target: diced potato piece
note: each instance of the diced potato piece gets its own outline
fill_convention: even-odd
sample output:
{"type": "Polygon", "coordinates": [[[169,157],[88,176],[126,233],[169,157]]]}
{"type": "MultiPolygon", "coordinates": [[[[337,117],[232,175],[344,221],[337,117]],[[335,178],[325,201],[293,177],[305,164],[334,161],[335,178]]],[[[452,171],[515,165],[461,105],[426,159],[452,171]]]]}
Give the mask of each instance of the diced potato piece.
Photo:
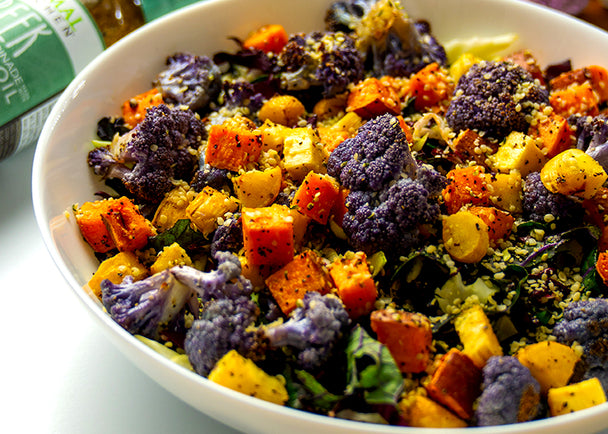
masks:
{"type": "Polygon", "coordinates": [[[489,246],[489,237],[487,225],[477,216],[467,211],[461,211],[448,216],[443,221],[443,226],[442,235],[445,248],[452,258],[460,262],[467,263],[475,263],[480,261],[487,253],[489,246]]]}
{"type": "Polygon", "coordinates": [[[430,320],[423,314],[404,311],[384,309],[373,311],[370,316],[372,329],[376,332],[378,341],[386,345],[398,366],[402,372],[418,373],[422,372],[428,367],[432,350],[432,332],[430,320]]]}
{"type": "Polygon", "coordinates": [[[471,359],[456,348],[452,348],[442,357],[437,368],[433,374],[430,380],[425,386],[430,398],[448,408],[461,418],[465,420],[471,419],[474,413],[473,404],[481,392],[482,372],[472,361],[471,359]]]}
{"type": "Polygon", "coordinates": [[[166,269],[168,269],[174,266],[181,265],[192,266],[192,262],[191,259],[185,250],[176,242],[164,248],[157,256],[155,262],[151,265],[150,270],[152,274],[155,274],[166,269]]]}
{"type": "Polygon", "coordinates": [[[253,170],[245,172],[238,176],[232,178],[233,185],[236,195],[242,206],[252,208],[268,206],[273,202],[281,190],[282,182],[282,172],[279,166],[262,171],[258,170],[253,170]]]}
{"type": "Polygon", "coordinates": [[[462,428],[467,427],[467,423],[446,408],[434,401],[422,395],[414,395],[416,396],[405,398],[399,402],[399,407],[408,426],[414,427],[431,428],[462,428]]]}
{"type": "Polygon", "coordinates": [[[502,348],[483,309],[480,305],[475,305],[460,313],[455,320],[455,329],[464,347],[463,353],[469,357],[477,367],[482,368],[490,357],[495,356],[502,356],[503,352],[502,348]]]}
{"type": "Polygon", "coordinates": [[[566,195],[576,195],[585,199],[589,199],[593,197],[598,190],[602,187],[608,176],[602,166],[592,157],[579,149],[573,148],[565,151],[559,154],[547,162],[541,170],[541,179],[546,188],[553,193],[558,193],[566,195]]]}
{"type": "Polygon", "coordinates": [[[523,190],[522,177],[518,171],[512,171],[509,173],[499,173],[488,176],[488,182],[491,188],[490,201],[496,207],[510,213],[521,213],[523,208],[522,205],[523,190]]]}
{"type": "Polygon", "coordinates": [[[603,388],[599,380],[596,377],[577,383],[561,387],[549,389],[547,399],[551,415],[556,416],[570,413],[592,407],[600,404],[606,402],[606,396],[603,388]]]}
{"type": "Polygon", "coordinates": [[[540,384],[542,393],[546,394],[549,389],[566,386],[572,376],[579,357],[571,347],[554,341],[546,341],[528,345],[524,347],[517,352],[516,356],[522,365],[528,367],[531,373],[540,384]]]}
{"type": "Polygon", "coordinates": [[[148,276],[148,271],[145,266],[141,264],[136,255],[132,252],[120,252],[114,256],[103,261],[98,268],[88,283],[89,287],[97,297],[101,297],[101,289],[100,285],[103,280],[107,279],[116,284],[120,284],[126,275],[132,276],[134,281],[140,280],[148,276]]]}
{"type": "Polygon", "coordinates": [[[198,229],[206,236],[215,230],[217,226],[217,219],[224,216],[227,212],[233,212],[237,211],[239,206],[236,198],[228,195],[209,186],[205,186],[188,206],[186,209],[186,215],[198,229]]]}
{"type": "Polygon", "coordinates": [[[289,95],[279,95],[271,98],[265,102],[259,111],[258,116],[261,121],[269,120],[272,122],[286,126],[291,127],[295,126],[300,118],[306,111],[304,106],[296,97],[289,95]]]}
{"type": "Polygon", "coordinates": [[[283,167],[295,181],[300,181],[311,171],[319,173],[325,173],[326,169],[324,163],[326,158],[326,154],[322,146],[317,146],[319,142],[318,138],[313,129],[309,127],[293,128],[291,134],[284,139],[283,150],[283,167]]]}
{"type": "Polygon", "coordinates": [[[331,287],[331,282],[326,270],[322,266],[318,254],[311,250],[307,250],[293,258],[293,260],[269,276],[265,281],[266,285],[284,314],[289,315],[296,307],[298,301],[303,299],[306,293],[312,291],[324,294],[328,292],[331,287]]]}
{"type": "Polygon", "coordinates": [[[188,185],[179,185],[164,196],[156,211],[152,221],[153,226],[155,226],[159,232],[163,232],[173,227],[178,220],[187,218],[186,213],[186,209],[192,199],[188,192],[188,185]]]}
{"type": "Polygon", "coordinates": [[[289,136],[292,133],[293,129],[270,121],[271,120],[266,120],[259,129],[262,139],[262,152],[266,152],[272,150],[279,152],[282,152],[285,138],[289,136]]]}
{"type": "Polygon", "coordinates": [[[208,376],[209,380],[238,392],[280,405],[284,405],[288,398],[288,394],[285,385],[285,381],[283,377],[279,376],[270,376],[255,364],[253,361],[242,356],[235,350],[231,350],[219,360],[208,376]]]}
{"type": "Polygon", "coordinates": [[[537,144],[536,139],[523,133],[514,131],[510,133],[498,149],[497,152],[489,157],[494,169],[499,172],[508,173],[513,170],[518,170],[523,177],[532,172],[539,171],[547,159],[537,144]]]}

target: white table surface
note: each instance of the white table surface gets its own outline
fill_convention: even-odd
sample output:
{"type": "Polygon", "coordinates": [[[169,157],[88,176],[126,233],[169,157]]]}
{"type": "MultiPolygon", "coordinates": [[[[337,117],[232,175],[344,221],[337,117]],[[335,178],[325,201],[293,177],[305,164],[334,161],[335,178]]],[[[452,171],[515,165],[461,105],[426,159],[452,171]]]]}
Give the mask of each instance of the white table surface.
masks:
{"type": "Polygon", "coordinates": [[[234,430],[197,411],[162,388],[137,368],[114,347],[83,309],[52,261],[36,225],[31,200],[31,171],[34,149],[29,148],[0,162],[0,389],[3,402],[0,406],[0,433],[114,433],[181,433],[236,434],[234,430]]]}

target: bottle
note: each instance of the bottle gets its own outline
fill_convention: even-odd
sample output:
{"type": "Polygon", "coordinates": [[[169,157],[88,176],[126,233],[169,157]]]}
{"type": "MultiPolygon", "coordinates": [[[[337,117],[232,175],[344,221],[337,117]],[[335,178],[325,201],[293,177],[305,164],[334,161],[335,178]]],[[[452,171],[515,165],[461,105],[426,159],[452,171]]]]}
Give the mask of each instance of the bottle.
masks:
{"type": "Polygon", "coordinates": [[[146,0],[145,6],[138,0],[0,0],[0,161],[22,149],[36,143],[45,121],[62,91],[83,68],[105,49],[135,29],[167,12],[194,2],[196,0],[146,0]]]}

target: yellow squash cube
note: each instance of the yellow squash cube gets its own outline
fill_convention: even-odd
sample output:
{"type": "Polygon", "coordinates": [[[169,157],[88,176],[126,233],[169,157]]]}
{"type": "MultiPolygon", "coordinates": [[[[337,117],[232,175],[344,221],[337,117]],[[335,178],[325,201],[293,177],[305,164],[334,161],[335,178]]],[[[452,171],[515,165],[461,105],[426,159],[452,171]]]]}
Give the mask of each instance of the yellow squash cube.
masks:
{"type": "Polygon", "coordinates": [[[525,176],[532,172],[539,171],[543,166],[547,159],[537,144],[536,139],[521,132],[511,132],[499,148],[495,154],[490,157],[494,170],[505,173],[515,170],[519,171],[522,176],[525,176]]]}
{"type": "Polygon", "coordinates": [[[270,376],[260,368],[251,360],[242,356],[235,350],[231,350],[219,360],[214,368],[209,374],[208,379],[218,384],[247,395],[256,397],[260,399],[282,405],[287,401],[288,397],[284,378],[280,376],[270,376]]]}
{"type": "Polygon", "coordinates": [[[528,367],[532,375],[540,384],[542,393],[546,393],[550,389],[567,385],[574,371],[575,366],[579,358],[575,351],[569,346],[553,341],[546,341],[528,345],[519,350],[516,355],[518,359],[524,366],[528,367]]]}
{"type": "Polygon", "coordinates": [[[268,206],[273,202],[281,190],[282,182],[282,172],[279,166],[262,171],[258,170],[248,171],[232,179],[235,193],[242,206],[252,208],[268,206]]]}
{"type": "Polygon", "coordinates": [[[579,149],[569,149],[557,155],[547,162],[541,171],[541,179],[545,187],[551,192],[569,195],[576,195],[585,199],[591,199],[608,178],[608,175],[600,164],[592,157],[579,149]]]}
{"type": "Polygon", "coordinates": [[[134,253],[129,251],[119,253],[114,256],[103,261],[88,283],[89,287],[97,297],[101,297],[101,289],[100,285],[103,280],[107,279],[116,284],[120,284],[124,278],[129,275],[132,276],[134,281],[140,280],[148,276],[148,269],[142,264],[134,253]]]}
{"type": "Polygon", "coordinates": [[[510,213],[521,213],[523,209],[522,204],[523,190],[522,177],[519,171],[514,170],[508,173],[500,173],[488,175],[488,182],[492,190],[490,200],[494,206],[510,213]]]}
{"type": "Polygon", "coordinates": [[[238,210],[239,206],[236,198],[228,195],[211,187],[206,186],[193,200],[186,209],[186,215],[198,229],[206,236],[215,230],[217,226],[217,222],[218,218],[222,217],[229,212],[234,212],[238,210]]]}
{"type": "Polygon", "coordinates": [[[465,310],[459,314],[455,321],[455,329],[464,347],[463,353],[469,357],[478,368],[483,368],[489,358],[493,356],[503,356],[502,348],[493,330],[488,318],[480,305],[476,305],[465,310]]]}
{"type": "Polygon", "coordinates": [[[168,269],[174,266],[181,265],[191,266],[192,262],[191,259],[185,250],[176,242],[175,242],[169,246],[166,246],[157,256],[155,262],[151,265],[150,270],[152,274],[155,274],[166,269],[168,269]]]}
{"type": "Polygon", "coordinates": [[[441,405],[423,395],[415,395],[417,396],[405,398],[399,403],[399,407],[402,412],[404,418],[407,422],[408,426],[426,428],[463,428],[467,426],[466,422],[441,405]]]}
{"type": "Polygon", "coordinates": [[[600,381],[595,377],[590,379],[577,383],[557,388],[549,389],[547,398],[550,411],[552,416],[556,416],[570,413],[592,407],[600,404],[606,402],[606,396],[600,381]]]}

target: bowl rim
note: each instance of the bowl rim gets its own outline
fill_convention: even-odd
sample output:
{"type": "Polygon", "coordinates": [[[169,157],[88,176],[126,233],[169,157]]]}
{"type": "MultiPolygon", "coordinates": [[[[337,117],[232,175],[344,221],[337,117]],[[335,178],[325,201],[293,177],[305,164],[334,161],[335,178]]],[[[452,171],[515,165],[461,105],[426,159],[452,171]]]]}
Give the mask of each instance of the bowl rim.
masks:
{"type": "MultiPolygon", "coordinates": [[[[59,271],[73,294],[92,315],[103,331],[135,365],[142,369],[154,381],[158,382],[153,373],[164,369],[173,377],[196,383],[197,387],[208,389],[234,403],[272,415],[280,415],[294,422],[305,422],[313,426],[346,429],[352,432],[393,432],[406,433],[416,431],[415,427],[375,425],[335,418],[277,405],[228,389],[178,365],[152,349],[124,329],[113,320],[100,307],[81,287],[63,260],[51,232],[43,194],[45,181],[41,176],[44,172],[43,167],[51,156],[53,151],[50,147],[53,129],[70,106],[69,95],[77,95],[80,89],[87,86],[87,76],[102,65],[107,59],[125,47],[135,45],[145,38],[148,32],[161,27],[169,20],[177,20],[192,13],[199,13],[215,6],[228,3],[239,3],[241,0],[208,0],[186,6],[139,28],[104,51],[84,68],[71,82],[57,101],[50,113],[43,129],[35,151],[32,169],[32,199],[35,218],[46,248],[59,271]],[[147,360],[146,366],[142,368],[141,357],[147,360]]],[[[502,426],[457,428],[449,430],[456,433],[476,431],[476,432],[509,433],[537,432],[541,429],[576,427],[578,420],[604,422],[608,413],[608,404],[603,404],[598,406],[565,415],[537,420],[519,424],[502,426]]],[[[604,33],[602,29],[558,11],[550,10],[544,6],[524,0],[493,0],[504,6],[516,4],[521,8],[542,9],[546,13],[562,16],[568,20],[578,21],[580,25],[592,27],[604,33]]],[[[162,386],[180,399],[185,399],[163,384],[162,386]]],[[[438,432],[442,429],[424,429],[429,432],[438,432]]],[[[219,420],[233,427],[230,421],[219,420]]],[[[468,3],[481,0],[467,0],[468,3]]],[[[215,414],[207,414],[214,419],[215,414]]]]}

